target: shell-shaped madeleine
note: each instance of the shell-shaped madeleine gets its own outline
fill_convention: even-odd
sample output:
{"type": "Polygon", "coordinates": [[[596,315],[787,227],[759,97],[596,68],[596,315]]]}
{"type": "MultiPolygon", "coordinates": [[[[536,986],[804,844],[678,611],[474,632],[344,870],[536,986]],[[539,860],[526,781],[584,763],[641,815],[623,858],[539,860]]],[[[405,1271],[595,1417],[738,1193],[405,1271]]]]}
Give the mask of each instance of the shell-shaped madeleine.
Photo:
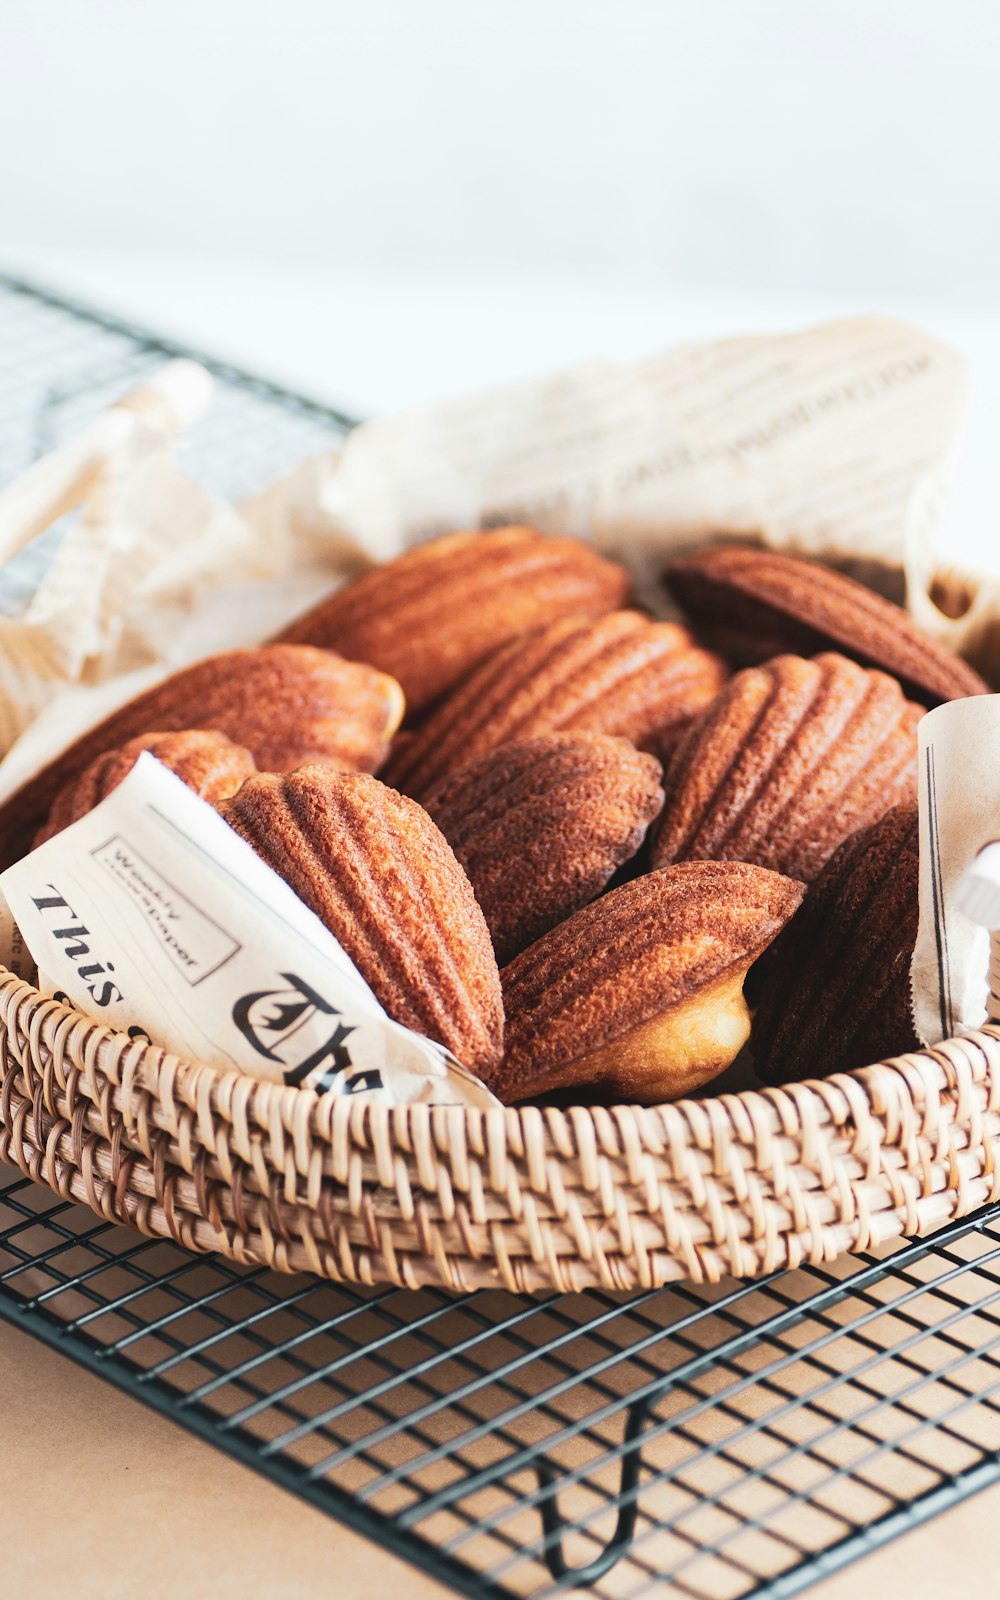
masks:
{"type": "Polygon", "coordinates": [[[598,1088],[626,1100],[653,1101],[673,1098],[699,1087],[731,1063],[750,1034],[750,1018],[741,989],[746,972],[800,904],[803,887],[771,871],[742,863],[698,862],[678,865],[633,880],[586,907],[524,951],[501,973],[507,1021],[504,1065],[487,1080],[501,1099],[511,1102],[569,1088],[598,1088]]]}
{"type": "Polygon", "coordinates": [[[600,733],[625,737],[640,748],[651,744],[671,725],[683,721],[715,696],[726,675],[719,658],[697,647],[685,627],[656,621],[631,611],[616,611],[596,619],[566,618],[512,641],[490,656],[391,754],[385,773],[386,780],[419,798],[438,785],[449,772],[489,750],[554,731],[600,733]]]}
{"type": "Polygon", "coordinates": [[[768,1082],[783,1082],[851,1070],[919,1047],[910,1009],[910,963],[917,936],[919,851],[917,806],[910,804],[892,808],[876,823],[845,840],[808,891],[801,908],[765,958],[760,1003],[754,1017],[751,1042],[757,1072],[768,1082]]]}
{"type": "Polygon", "coordinates": [[[503,1015],[498,970],[485,920],[466,877],[437,826],[418,805],[368,775],[338,773],[325,764],[311,764],[285,775],[261,774],[248,780],[219,810],[229,823],[288,884],[339,941],[392,1018],[446,1046],[468,1068],[479,1071],[496,1065],[502,1053],[503,1015]]]}
{"type": "Polygon", "coordinates": [[[606,612],[624,603],[630,588],[628,573],[577,539],[545,536],[528,527],[510,526],[487,531],[457,532],[425,543],[347,583],[284,631],[282,639],[330,648],[351,659],[369,662],[395,677],[403,687],[409,715],[418,714],[453,685],[490,652],[509,639],[563,615],[606,612]]]}
{"type": "Polygon", "coordinates": [[[706,641],[737,665],[756,664],[782,652],[807,656],[830,649],[898,678],[906,696],[928,707],[958,698],[989,692],[986,682],[963,660],[920,628],[906,612],[855,580],[820,563],[774,551],[724,545],[675,561],[664,574],[669,589],[706,641]]]}
{"type": "Polygon", "coordinates": [[[235,793],[242,783],[257,770],[248,750],[232,742],[225,734],[200,729],[141,735],[99,756],[57,795],[47,822],[34,840],[37,846],[80,819],[111,794],[125,778],[145,751],[151,754],[212,806],[235,793]]]}
{"type": "Polygon", "coordinates": [[[600,893],[617,868],[634,855],[663,803],[660,764],[651,756],[639,753],[627,741],[602,735],[556,734],[509,745],[489,752],[451,774],[424,801],[425,808],[441,829],[469,877],[490,930],[499,963],[503,963],[600,893]]]}
{"type": "Polygon", "coordinates": [[[326,760],[345,770],[377,768],[384,759],[390,738],[401,720],[405,704],[398,683],[365,664],[346,661],[326,651],[298,645],[274,645],[259,649],[242,649],[216,655],[186,667],[127,703],[82,736],[0,807],[0,868],[23,856],[49,812],[56,795],[98,756],[150,731],[173,732],[194,727],[221,732],[248,750],[260,770],[285,771],[309,761],[326,760]]]}
{"type": "Polygon", "coordinates": [[[788,655],[738,673],[694,724],[676,750],[664,780],[667,797],[653,845],[653,865],[659,867],[678,860],[719,859],[748,861],[811,882],[844,837],[877,819],[889,807],[915,797],[917,764],[916,725],[924,709],[906,700],[895,679],[828,652],[810,660],[788,655]]]}

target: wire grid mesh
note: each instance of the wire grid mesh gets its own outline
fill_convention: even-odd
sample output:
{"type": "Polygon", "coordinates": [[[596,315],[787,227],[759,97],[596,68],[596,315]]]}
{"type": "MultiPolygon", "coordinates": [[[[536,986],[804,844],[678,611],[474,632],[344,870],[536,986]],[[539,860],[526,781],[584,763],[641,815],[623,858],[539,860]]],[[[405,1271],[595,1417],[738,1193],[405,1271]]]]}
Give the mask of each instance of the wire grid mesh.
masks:
{"type": "MultiPolygon", "coordinates": [[[[42,454],[62,442],[172,357],[193,352],[107,318],[99,318],[0,273],[0,487],[42,454]]],[[[210,411],[184,434],[177,453],[179,464],[210,491],[236,500],[255,491],[306,455],[327,447],[352,424],[347,416],[228,365],[199,356],[218,380],[210,411]]]]}
{"type": "Polygon", "coordinates": [[[241,1459],[469,1594],[544,1597],[586,1584],[609,1599],[664,1591],[705,1600],[753,1594],[789,1595],[1000,1473],[1000,1208],[882,1257],[866,1255],[746,1284],[670,1288],[632,1297],[598,1292],[519,1297],[497,1289],[455,1298],[440,1290],[363,1289],[277,1275],[143,1239],[13,1174],[0,1180],[0,1312],[241,1459]]]}
{"type": "MultiPolygon", "coordinates": [[[[501,1290],[470,1294],[343,1287],[249,1269],[136,1236],[0,1168],[0,1313],[269,1476],[470,1595],[538,1597],[585,1586],[610,1599],[661,1591],[710,1600],[753,1594],[788,1595],[1000,1475],[1000,1208],[954,1224],[930,1241],[743,1284],[672,1288],[630,1297],[597,1292],[519,1298],[501,1290]]],[[[0,279],[0,482],[77,427],[178,349],[0,279]]],[[[239,497],[341,432],[346,419],[216,363],[218,404],[184,446],[186,468],[216,491],[239,497]]]]}

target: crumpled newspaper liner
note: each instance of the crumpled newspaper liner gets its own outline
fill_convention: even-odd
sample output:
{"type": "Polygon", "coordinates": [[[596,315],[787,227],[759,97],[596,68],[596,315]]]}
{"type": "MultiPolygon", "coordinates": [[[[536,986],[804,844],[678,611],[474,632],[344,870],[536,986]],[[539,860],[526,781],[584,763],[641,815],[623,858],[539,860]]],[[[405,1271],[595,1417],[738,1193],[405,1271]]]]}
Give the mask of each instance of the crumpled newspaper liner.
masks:
{"type": "Polygon", "coordinates": [[[38,986],[118,1031],[140,1034],[180,1056],[258,1077],[342,1095],[376,1094],[393,1103],[496,1105],[495,1097],[442,1047],[391,1020],[342,946],[291,889],[213,809],[147,752],[117,789],[83,818],[36,849],[0,876],[5,905],[0,917],[11,922],[11,969],[26,977],[29,953],[39,969],[38,986]]]}
{"type": "MultiPolygon", "coordinates": [[[[866,317],[790,334],[685,346],[629,367],[601,363],[362,426],[341,449],[314,457],[237,509],[214,499],[184,477],[172,458],[171,439],[208,403],[208,378],[189,363],[175,363],[0,498],[0,554],[8,556],[69,509],[77,518],[28,604],[0,621],[0,744],[26,729],[0,768],[0,796],[8,794],[83,728],[169,670],[213,651],[262,640],[361,563],[389,558],[418,540],[458,527],[525,521],[549,532],[574,532],[628,563],[647,598],[669,554],[718,537],[742,537],[826,558],[899,593],[904,578],[910,606],[925,627],[958,649],[975,642],[981,669],[996,670],[1000,584],[978,575],[939,583],[935,535],[969,385],[964,361],[931,336],[885,317],[866,317]]],[[[961,939],[969,995],[986,990],[961,939]]],[[[983,838],[1000,831],[993,815],[983,838]]]]}
{"type": "Polygon", "coordinates": [[[835,322],[801,332],[682,346],[633,366],[599,364],[404,414],[360,428],[350,437],[322,498],[329,519],[381,560],[422,538],[456,527],[523,521],[550,532],[582,535],[627,563],[640,579],[656,579],[667,555],[711,538],[741,536],[862,570],[902,596],[899,575],[905,568],[915,581],[930,580],[936,567],[935,536],[970,384],[964,360],[930,335],[883,316],[835,322]]]}

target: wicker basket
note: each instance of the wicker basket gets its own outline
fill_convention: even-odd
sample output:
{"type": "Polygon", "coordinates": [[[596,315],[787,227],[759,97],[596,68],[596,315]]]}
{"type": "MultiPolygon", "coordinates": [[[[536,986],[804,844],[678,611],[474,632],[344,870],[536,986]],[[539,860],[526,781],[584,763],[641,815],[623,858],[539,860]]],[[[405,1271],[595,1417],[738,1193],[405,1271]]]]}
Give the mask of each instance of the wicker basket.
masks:
{"type": "MultiPolygon", "coordinates": [[[[698,1281],[749,1276],[927,1231],[1000,1196],[1000,1025],[829,1080],[657,1106],[559,1110],[384,1107],[270,1084],[187,1062],[102,1027],[9,975],[0,984],[0,1155],[63,1196],[84,1201],[101,1215],[194,1249],[337,1279],[468,1289],[501,1283],[514,1290],[651,1287],[682,1277],[698,1281]]],[[[996,976],[990,1018],[1000,1018],[996,976]]]]}

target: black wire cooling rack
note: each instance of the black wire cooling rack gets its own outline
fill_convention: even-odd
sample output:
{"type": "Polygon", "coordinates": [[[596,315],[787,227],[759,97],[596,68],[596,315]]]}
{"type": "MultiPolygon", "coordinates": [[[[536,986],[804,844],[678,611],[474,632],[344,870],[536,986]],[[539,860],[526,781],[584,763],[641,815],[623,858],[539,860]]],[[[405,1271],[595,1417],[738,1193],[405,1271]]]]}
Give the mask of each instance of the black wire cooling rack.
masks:
{"type": "MultiPolygon", "coordinates": [[[[457,1296],[440,1291],[348,1287],[250,1269],[143,1238],[0,1167],[0,1314],[283,1486],[468,1595],[542,1597],[584,1588],[608,1600],[659,1593],[714,1600],[740,1596],[790,1596],[1000,1477],[1000,1206],[948,1226],[931,1239],[762,1279],[623,1295],[595,1292],[517,1297],[500,1289],[457,1296]]],[[[14,282],[0,278],[0,482],[81,424],[178,347],[14,282]]],[[[342,432],[348,419],[228,366],[207,361],[219,382],[218,404],[183,446],[186,468],[218,491],[240,496],[342,432]]]]}

